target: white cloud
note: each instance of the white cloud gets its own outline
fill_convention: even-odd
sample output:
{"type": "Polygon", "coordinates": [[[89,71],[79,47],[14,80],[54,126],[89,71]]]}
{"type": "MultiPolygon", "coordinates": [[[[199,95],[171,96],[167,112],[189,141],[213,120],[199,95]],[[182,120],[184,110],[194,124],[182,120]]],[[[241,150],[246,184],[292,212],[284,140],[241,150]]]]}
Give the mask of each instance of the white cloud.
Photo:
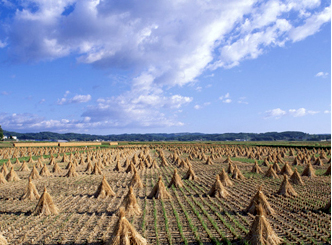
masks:
{"type": "Polygon", "coordinates": [[[324,113],[327,114],[331,113],[331,111],[327,110],[325,110],[324,113]]]}
{"type": "Polygon", "coordinates": [[[283,110],[279,108],[275,108],[277,109],[270,110],[265,112],[265,118],[274,118],[278,119],[284,116],[298,117],[302,117],[308,115],[314,115],[321,112],[318,111],[308,110],[304,108],[294,109],[290,109],[287,111],[283,110]]]}
{"type": "Polygon", "coordinates": [[[91,95],[75,95],[73,98],[69,99],[66,98],[69,93],[69,91],[67,91],[62,99],[58,99],[57,104],[59,105],[70,104],[81,103],[85,103],[91,100],[91,95]]]}
{"type": "Polygon", "coordinates": [[[319,72],[314,76],[319,77],[326,78],[329,74],[330,73],[324,72],[319,72]]]}
{"type": "Polygon", "coordinates": [[[195,109],[197,110],[202,108],[203,107],[199,105],[195,105],[194,108],[195,109]]]}
{"type": "MultiPolygon", "coordinates": [[[[0,26],[0,32],[4,34],[0,43],[7,50],[11,60],[23,62],[34,62],[57,59],[61,57],[72,56],[80,63],[88,63],[95,67],[124,71],[136,71],[123,80],[129,81],[130,89],[117,97],[100,100],[97,105],[90,107],[85,113],[94,123],[99,116],[120,124],[151,125],[182,125],[176,118],[171,117],[163,111],[177,109],[191,102],[192,98],[179,95],[171,96],[164,92],[165,88],[195,84],[200,75],[208,73],[207,78],[215,75],[209,71],[219,67],[230,68],[240,64],[243,60],[256,58],[274,47],[281,47],[288,42],[301,40],[319,31],[322,25],[330,20],[330,6],[321,11],[321,4],[319,0],[302,1],[294,0],[281,1],[277,0],[260,1],[252,0],[199,1],[149,1],[138,2],[61,0],[57,1],[29,0],[30,5],[20,1],[14,2],[16,11],[5,26],[0,26]],[[74,9],[69,15],[63,12],[70,6],[74,9]],[[107,113],[120,117],[110,119],[107,113]]],[[[75,103],[84,103],[91,100],[91,95],[77,95],[71,98],[69,90],[57,103],[61,105],[75,103]]],[[[231,103],[232,99],[227,94],[219,98],[225,103],[231,103]]],[[[201,91],[202,87],[196,87],[197,91],[201,91]]],[[[240,99],[238,103],[248,103],[240,99]]]]}
{"type": "Polygon", "coordinates": [[[290,115],[292,115],[294,117],[301,117],[306,115],[307,113],[305,108],[298,108],[300,109],[295,110],[297,109],[290,109],[289,111],[290,115]]]}
{"type": "Polygon", "coordinates": [[[278,119],[283,116],[286,115],[286,111],[279,109],[281,108],[275,108],[277,109],[273,109],[265,112],[266,116],[266,118],[268,118],[273,117],[278,119]]]}
{"type": "Polygon", "coordinates": [[[305,24],[292,29],[289,35],[293,42],[301,41],[307,37],[312,35],[319,31],[320,27],[325,23],[329,22],[331,18],[331,10],[330,6],[328,7],[327,7],[322,11],[313,15],[306,19],[305,24]]]}
{"type": "Polygon", "coordinates": [[[231,94],[227,93],[224,95],[219,97],[219,100],[222,100],[223,103],[230,103],[233,101],[230,99],[230,95],[231,94]]]}

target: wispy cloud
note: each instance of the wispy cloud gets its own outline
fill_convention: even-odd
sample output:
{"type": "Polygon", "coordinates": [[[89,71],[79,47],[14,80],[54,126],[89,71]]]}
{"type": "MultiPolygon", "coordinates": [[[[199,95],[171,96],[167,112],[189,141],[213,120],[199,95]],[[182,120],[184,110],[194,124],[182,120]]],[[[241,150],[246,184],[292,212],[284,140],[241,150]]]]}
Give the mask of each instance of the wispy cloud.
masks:
{"type": "Polygon", "coordinates": [[[329,74],[330,73],[324,72],[319,72],[314,76],[319,77],[326,78],[329,74]]]}
{"type": "Polygon", "coordinates": [[[233,101],[230,99],[230,95],[231,94],[227,93],[224,95],[219,97],[219,100],[222,100],[223,103],[230,103],[233,101]]]}
{"type": "Polygon", "coordinates": [[[81,103],[85,103],[91,100],[91,96],[90,94],[86,95],[75,95],[73,98],[67,99],[67,95],[70,93],[66,93],[69,91],[67,91],[62,99],[58,99],[57,104],[60,105],[70,104],[81,103]]]}

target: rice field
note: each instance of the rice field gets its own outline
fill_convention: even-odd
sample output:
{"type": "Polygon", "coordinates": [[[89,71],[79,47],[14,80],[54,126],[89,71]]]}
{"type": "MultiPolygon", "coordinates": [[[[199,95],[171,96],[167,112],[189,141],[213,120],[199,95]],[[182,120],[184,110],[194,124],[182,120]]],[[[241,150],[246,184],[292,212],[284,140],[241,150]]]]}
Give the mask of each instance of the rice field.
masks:
{"type": "Polygon", "coordinates": [[[134,184],[133,192],[140,210],[139,214],[126,215],[126,218],[139,234],[145,238],[148,244],[250,244],[250,238],[248,234],[255,220],[260,214],[248,211],[251,200],[261,190],[274,213],[264,215],[272,230],[284,244],[331,244],[331,217],[330,208],[324,209],[331,199],[331,177],[329,171],[331,153],[330,149],[314,149],[283,147],[260,147],[200,144],[156,145],[147,146],[133,145],[126,147],[100,148],[96,147],[82,148],[67,147],[35,148],[0,148],[0,167],[2,174],[6,179],[12,166],[19,179],[0,184],[0,232],[9,244],[107,244],[112,238],[113,231],[119,219],[119,208],[123,205],[130,186],[134,184]],[[45,215],[35,213],[38,200],[20,200],[27,188],[29,176],[33,176],[31,180],[41,197],[46,188],[58,210],[57,214],[45,215]],[[212,195],[210,192],[223,168],[232,186],[219,186],[227,195],[212,195]],[[170,198],[152,198],[148,196],[161,179],[170,198]],[[104,177],[114,193],[103,198],[97,197],[96,192],[104,177]],[[296,168],[304,185],[295,184],[291,176],[296,168]],[[174,174],[175,169],[183,185],[169,185],[174,174]],[[264,176],[271,166],[277,174],[276,178],[264,176]],[[191,180],[182,178],[188,174],[189,166],[197,178],[191,180]],[[36,170],[44,175],[38,178],[31,175],[34,165],[36,170]],[[295,193],[290,192],[288,186],[281,188],[285,183],[285,178],[295,193]],[[230,166],[241,172],[235,175],[230,166]],[[55,164],[61,171],[53,173],[55,164]],[[44,174],[45,166],[51,175],[44,174]],[[141,181],[142,185],[134,185],[135,181],[141,181]],[[22,170],[23,162],[29,167],[22,170]],[[139,179],[132,180],[135,172],[139,179]],[[306,177],[300,175],[309,172],[306,177]]]}

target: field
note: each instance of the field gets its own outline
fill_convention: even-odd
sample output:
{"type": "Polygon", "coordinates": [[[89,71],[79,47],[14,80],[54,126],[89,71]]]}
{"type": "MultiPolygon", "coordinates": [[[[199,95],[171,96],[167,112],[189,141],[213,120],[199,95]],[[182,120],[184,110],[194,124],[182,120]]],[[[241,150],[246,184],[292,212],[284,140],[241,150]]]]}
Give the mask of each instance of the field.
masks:
{"type": "Polygon", "coordinates": [[[261,146],[238,146],[185,143],[187,144],[154,144],[149,146],[135,145],[125,147],[99,148],[95,147],[83,148],[0,148],[0,167],[10,159],[14,169],[21,180],[0,184],[0,232],[6,239],[9,244],[103,244],[111,239],[112,232],[118,219],[118,211],[128,191],[129,184],[133,176],[132,172],[126,173],[124,166],[133,161],[144,186],[140,188],[134,188],[135,195],[142,212],[138,215],[126,216],[134,228],[151,244],[248,244],[245,238],[256,216],[246,211],[251,199],[262,184],[262,191],[276,214],[266,216],[275,233],[287,244],[331,244],[331,217],[330,210],[322,210],[331,199],[331,176],[324,174],[330,165],[331,148],[319,149],[261,146]],[[56,215],[34,215],[33,212],[39,200],[19,200],[27,186],[32,167],[36,164],[39,173],[42,166],[38,164],[38,159],[51,171],[54,165],[50,165],[50,155],[54,155],[54,160],[62,170],[58,173],[32,180],[41,196],[45,185],[59,211],[56,215]],[[285,163],[301,174],[309,161],[314,169],[315,177],[301,176],[304,185],[291,184],[298,196],[285,196],[276,194],[285,178],[281,175],[276,179],[263,176],[268,169],[263,163],[266,158],[271,165],[275,163],[282,169],[285,163]],[[163,182],[167,187],[176,168],[180,178],[188,172],[187,166],[181,167],[182,160],[188,160],[199,180],[183,180],[183,187],[166,188],[172,199],[156,199],[147,197],[161,176],[163,182]],[[229,167],[228,158],[240,171],[246,179],[234,179],[229,175],[233,185],[225,188],[229,194],[226,198],[207,195],[222,169],[227,171],[229,167]],[[103,174],[115,194],[113,197],[97,198],[94,195],[103,178],[103,174]],[[76,166],[77,177],[65,177],[69,162],[76,166]],[[89,160],[92,166],[100,165],[102,175],[85,171],[89,160]],[[263,173],[255,173],[251,172],[256,160],[263,173]],[[24,161],[28,162],[29,171],[19,171],[24,161]],[[155,159],[159,168],[149,167],[155,159]],[[315,165],[316,158],[321,158],[321,165],[315,165]],[[299,159],[298,165],[292,165],[295,158],[299,159]],[[208,157],[212,162],[211,166],[206,164],[208,157]],[[118,162],[122,169],[114,170],[118,162]],[[165,159],[168,166],[162,166],[165,159]]]}

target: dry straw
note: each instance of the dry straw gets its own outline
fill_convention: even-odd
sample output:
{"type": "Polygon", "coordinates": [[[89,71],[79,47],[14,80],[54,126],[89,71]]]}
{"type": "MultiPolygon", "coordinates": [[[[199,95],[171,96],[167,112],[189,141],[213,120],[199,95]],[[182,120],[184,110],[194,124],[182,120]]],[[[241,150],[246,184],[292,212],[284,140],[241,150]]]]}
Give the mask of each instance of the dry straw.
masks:
{"type": "Polygon", "coordinates": [[[30,170],[26,162],[24,160],[23,163],[20,168],[19,171],[30,171],[30,170]]]}
{"type": "Polygon", "coordinates": [[[222,184],[220,180],[219,175],[217,175],[216,178],[216,180],[212,186],[209,192],[208,193],[209,196],[222,198],[226,198],[229,194],[225,188],[222,184]]]}
{"type": "Polygon", "coordinates": [[[223,168],[220,174],[219,173],[220,180],[224,187],[225,186],[232,186],[233,184],[234,183],[230,180],[228,175],[224,169],[223,168]]]}
{"type": "Polygon", "coordinates": [[[274,209],[270,206],[269,202],[268,202],[266,197],[262,191],[262,186],[263,185],[259,186],[257,193],[254,195],[245,211],[254,214],[256,214],[256,207],[255,203],[260,203],[262,206],[263,213],[269,215],[274,215],[275,213],[274,209]]]}
{"type": "Polygon", "coordinates": [[[153,198],[153,197],[157,199],[170,199],[171,197],[171,196],[167,191],[165,186],[162,180],[162,178],[160,175],[157,183],[153,188],[152,190],[148,196],[148,198],[153,198]]]}
{"type": "Polygon", "coordinates": [[[4,176],[2,172],[0,172],[0,184],[4,184],[8,182],[7,181],[4,176]]]}
{"type": "Polygon", "coordinates": [[[263,172],[259,166],[256,160],[255,163],[252,168],[251,171],[253,173],[263,173],[263,172]]]}
{"type": "Polygon", "coordinates": [[[96,175],[102,175],[102,172],[98,163],[96,162],[94,166],[93,170],[91,174],[96,175]]]}
{"type": "Polygon", "coordinates": [[[274,166],[270,165],[266,173],[265,172],[265,177],[269,177],[273,179],[277,178],[275,179],[278,179],[279,178],[277,174],[273,168],[273,167],[274,166]]]}
{"type": "Polygon", "coordinates": [[[301,176],[306,176],[310,178],[316,177],[314,168],[313,167],[311,163],[309,162],[303,172],[301,176]]]}
{"type": "Polygon", "coordinates": [[[55,163],[53,167],[52,172],[56,174],[60,174],[62,171],[62,170],[58,165],[58,163],[55,163]]]}
{"type": "Polygon", "coordinates": [[[232,176],[233,179],[241,180],[245,180],[246,179],[245,177],[238,168],[239,167],[235,166],[232,176]]]}
{"type": "Polygon", "coordinates": [[[296,197],[298,195],[292,186],[289,182],[287,175],[284,175],[284,179],[282,183],[281,184],[279,191],[278,190],[277,194],[282,195],[286,197],[290,197],[291,196],[296,197]]]}
{"type": "Polygon", "coordinates": [[[125,211],[126,214],[130,216],[131,215],[139,215],[141,214],[141,210],[138,204],[134,193],[133,188],[131,185],[127,194],[124,199],[122,206],[124,207],[125,211]]]}
{"type": "Polygon", "coordinates": [[[290,182],[297,185],[304,185],[304,183],[302,179],[297,170],[298,169],[295,169],[293,174],[292,174],[290,178],[290,182]]]}
{"type": "Polygon", "coordinates": [[[41,197],[40,196],[35,186],[32,182],[31,176],[30,178],[29,176],[28,185],[25,191],[21,197],[20,199],[23,200],[27,200],[25,199],[32,200],[37,200],[41,197]]]}
{"type": "Polygon", "coordinates": [[[6,239],[5,238],[5,237],[0,234],[0,245],[7,245],[8,244],[6,239]]]}
{"type": "Polygon", "coordinates": [[[36,168],[34,164],[33,168],[30,173],[29,177],[30,177],[35,180],[36,179],[40,179],[41,178],[39,174],[37,169],[36,168]]]}
{"type": "Polygon", "coordinates": [[[76,168],[73,164],[69,169],[66,175],[64,176],[67,177],[77,177],[78,175],[77,171],[76,173],[76,168]]]}
{"type": "Polygon", "coordinates": [[[263,244],[270,245],[274,245],[281,244],[282,240],[278,237],[265,217],[263,208],[261,204],[256,204],[256,210],[257,214],[251,226],[248,234],[246,235],[245,240],[246,240],[252,245],[259,245],[263,244]]]}
{"type": "Polygon", "coordinates": [[[174,169],[174,172],[171,180],[168,186],[169,189],[173,184],[176,188],[179,187],[183,187],[183,184],[181,179],[177,172],[177,169],[174,169]]]}
{"type": "Polygon", "coordinates": [[[34,215],[45,215],[58,214],[59,212],[58,208],[57,208],[53,202],[52,198],[48,192],[47,191],[46,187],[44,187],[44,192],[40,198],[37,205],[36,206],[35,210],[33,212],[34,215]]]}
{"type": "Polygon", "coordinates": [[[98,187],[98,188],[95,194],[93,195],[97,198],[105,198],[111,196],[115,196],[115,194],[114,192],[108,183],[104,175],[102,181],[98,187]]]}
{"type": "Polygon", "coordinates": [[[293,171],[287,162],[286,162],[280,172],[280,174],[283,174],[281,175],[285,174],[289,176],[291,176],[293,173],[293,171]]]}
{"type": "Polygon", "coordinates": [[[196,181],[199,179],[196,175],[194,171],[190,165],[189,168],[186,174],[183,178],[186,179],[196,181]]]}
{"type": "Polygon", "coordinates": [[[147,243],[146,239],[141,236],[135,229],[125,216],[125,210],[122,206],[119,211],[119,219],[117,222],[111,235],[111,241],[107,244],[112,245],[147,245],[147,243]]]}
{"type": "Polygon", "coordinates": [[[8,181],[19,181],[20,179],[17,174],[14,170],[14,169],[12,166],[11,169],[9,173],[7,174],[6,179],[8,181]]]}
{"type": "Polygon", "coordinates": [[[8,172],[9,173],[8,169],[4,163],[1,170],[1,171],[4,176],[7,176],[8,172]]]}
{"type": "Polygon", "coordinates": [[[46,163],[45,163],[39,174],[40,174],[40,176],[46,177],[51,176],[52,176],[52,175],[48,169],[46,165],[46,163]]]}
{"type": "Polygon", "coordinates": [[[132,178],[129,184],[129,186],[132,186],[134,188],[143,188],[143,186],[144,186],[142,181],[139,175],[137,170],[135,169],[134,168],[134,173],[132,178]]]}

